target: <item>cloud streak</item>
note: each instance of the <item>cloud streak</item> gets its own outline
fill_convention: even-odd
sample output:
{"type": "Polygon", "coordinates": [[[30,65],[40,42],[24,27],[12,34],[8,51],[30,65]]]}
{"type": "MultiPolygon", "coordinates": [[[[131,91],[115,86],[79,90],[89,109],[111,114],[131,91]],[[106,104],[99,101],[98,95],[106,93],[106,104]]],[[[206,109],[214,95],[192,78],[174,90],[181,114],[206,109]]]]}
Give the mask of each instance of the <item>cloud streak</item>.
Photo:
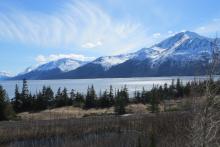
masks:
{"type": "Polygon", "coordinates": [[[61,8],[57,12],[53,12],[49,14],[37,12],[24,11],[15,9],[11,9],[7,12],[0,11],[0,40],[6,40],[20,42],[26,44],[32,44],[41,46],[45,47],[68,48],[72,48],[76,47],[80,49],[95,49],[104,54],[107,50],[114,54],[125,52],[150,44],[153,42],[151,38],[147,37],[147,32],[141,24],[137,22],[133,22],[129,20],[124,21],[120,20],[116,20],[109,15],[101,8],[94,4],[87,1],[70,1],[61,8]]]}
{"type": "Polygon", "coordinates": [[[95,57],[90,57],[79,54],[52,54],[48,56],[40,55],[39,55],[34,59],[39,63],[37,64],[42,64],[52,61],[54,61],[65,58],[68,58],[81,61],[90,61],[95,59],[95,57]]]}

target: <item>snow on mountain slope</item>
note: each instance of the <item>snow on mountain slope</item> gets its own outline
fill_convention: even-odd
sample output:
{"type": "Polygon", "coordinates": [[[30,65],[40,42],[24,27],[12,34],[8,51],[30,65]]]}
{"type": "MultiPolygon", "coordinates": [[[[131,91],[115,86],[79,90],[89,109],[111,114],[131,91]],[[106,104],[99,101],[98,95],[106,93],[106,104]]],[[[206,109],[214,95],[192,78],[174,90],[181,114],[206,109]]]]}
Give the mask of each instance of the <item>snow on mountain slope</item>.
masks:
{"type": "Polygon", "coordinates": [[[174,35],[168,38],[163,41],[148,48],[144,48],[136,52],[127,54],[123,54],[114,56],[108,56],[100,57],[95,60],[91,62],[84,62],[71,59],[62,59],[54,61],[41,65],[34,69],[28,69],[30,74],[28,76],[28,73],[21,78],[26,77],[30,79],[67,78],[92,78],[115,77],[124,77],[147,76],[160,76],[183,75],[193,75],[195,68],[201,67],[201,69],[205,68],[210,59],[212,52],[212,43],[213,39],[201,36],[193,32],[186,31],[174,35]]]}
{"type": "Polygon", "coordinates": [[[46,71],[54,69],[58,69],[57,68],[64,72],[67,72],[75,69],[87,63],[88,62],[82,61],[80,61],[72,59],[66,58],[62,58],[64,59],[55,60],[57,61],[52,61],[48,63],[38,66],[35,70],[34,68],[34,71],[46,71]]]}
{"type": "Polygon", "coordinates": [[[122,54],[124,55],[113,56],[109,56],[101,57],[92,62],[94,64],[98,64],[100,65],[106,70],[110,69],[111,67],[125,62],[130,59],[134,57],[136,55],[134,54],[122,54]]]}
{"type": "Polygon", "coordinates": [[[25,75],[27,75],[31,73],[35,73],[35,74],[39,72],[40,73],[45,71],[47,72],[51,70],[58,69],[62,72],[67,72],[75,69],[89,62],[85,61],[82,61],[76,60],[69,58],[64,58],[62,59],[58,59],[60,60],[53,61],[37,66],[33,66],[29,67],[23,72],[18,74],[15,78],[18,77],[25,77],[25,75]]]}
{"type": "Polygon", "coordinates": [[[211,43],[212,39],[201,36],[193,32],[185,31],[187,32],[182,32],[175,35],[155,45],[150,48],[146,48],[138,51],[137,54],[136,58],[139,59],[139,58],[143,60],[147,58],[151,60],[152,64],[158,64],[163,62],[168,59],[183,61],[194,60],[202,60],[203,55],[204,56],[209,56],[211,53],[211,43]]]}
{"type": "Polygon", "coordinates": [[[174,53],[179,46],[180,46],[185,42],[190,39],[190,38],[191,37],[186,34],[182,34],[184,35],[169,48],[162,48],[159,46],[154,46],[153,48],[155,51],[156,52],[157,50],[158,54],[152,57],[155,57],[153,58],[152,58],[154,62],[155,61],[158,60],[163,57],[164,58],[174,53]]]}
{"type": "Polygon", "coordinates": [[[0,71],[0,79],[5,79],[11,77],[13,76],[9,73],[4,71],[0,71]]]}
{"type": "Polygon", "coordinates": [[[92,62],[92,63],[101,65],[105,70],[106,71],[110,69],[112,67],[123,63],[129,60],[137,60],[142,61],[147,59],[151,61],[152,65],[158,64],[163,62],[168,59],[179,60],[190,60],[201,59],[201,57],[205,55],[210,53],[210,44],[212,40],[208,38],[199,35],[193,32],[185,31],[187,32],[182,32],[174,35],[163,41],[149,48],[144,48],[134,53],[125,54],[114,56],[107,56],[101,57],[92,62]]]}

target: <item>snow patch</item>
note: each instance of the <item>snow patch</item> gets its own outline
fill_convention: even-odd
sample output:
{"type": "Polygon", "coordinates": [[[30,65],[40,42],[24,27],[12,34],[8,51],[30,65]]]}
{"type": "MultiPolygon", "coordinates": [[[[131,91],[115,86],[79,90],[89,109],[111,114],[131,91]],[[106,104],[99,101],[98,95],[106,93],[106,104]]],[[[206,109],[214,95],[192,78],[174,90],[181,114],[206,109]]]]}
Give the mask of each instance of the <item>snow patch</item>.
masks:
{"type": "Polygon", "coordinates": [[[99,58],[92,63],[96,64],[100,64],[105,70],[109,70],[111,67],[125,62],[130,59],[135,55],[132,54],[127,54],[127,55],[111,56],[107,56],[99,58]]]}
{"type": "Polygon", "coordinates": [[[41,71],[46,71],[54,69],[59,68],[61,71],[66,72],[73,70],[85,64],[86,63],[88,62],[85,62],[72,59],[59,59],[61,60],[54,61],[44,64],[40,66],[36,69],[34,70],[41,71]]]}

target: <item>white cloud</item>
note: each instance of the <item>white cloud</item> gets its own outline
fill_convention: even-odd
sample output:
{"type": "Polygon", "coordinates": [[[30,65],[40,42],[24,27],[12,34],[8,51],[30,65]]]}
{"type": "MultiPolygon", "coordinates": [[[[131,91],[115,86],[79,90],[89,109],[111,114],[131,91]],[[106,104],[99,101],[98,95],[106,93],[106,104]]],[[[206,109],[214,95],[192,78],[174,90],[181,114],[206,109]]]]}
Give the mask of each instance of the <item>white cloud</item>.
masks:
{"type": "Polygon", "coordinates": [[[212,37],[215,37],[214,34],[215,36],[217,32],[217,34],[220,33],[220,19],[215,18],[215,19],[212,20],[214,21],[211,21],[208,23],[202,26],[197,27],[194,31],[200,34],[212,37]]]}
{"type": "Polygon", "coordinates": [[[160,33],[154,33],[153,36],[154,38],[158,38],[162,36],[161,35],[160,33]]]}
{"type": "Polygon", "coordinates": [[[88,42],[82,45],[83,48],[94,48],[100,46],[102,46],[102,42],[100,41],[99,41],[95,43],[89,42],[88,42]]]}
{"type": "Polygon", "coordinates": [[[82,61],[90,61],[95,59],[95,57],[89,57],[79,54],[52,54],[48,56],[40,55],[39,55],[34,59],[40,64],[46,63],[52,61],[53,61],[64,58],[69,58],[82,61]]]}
{"type": "Polygon", "coordinates": [[[152,38],[146,37],[149,36],[144,28],[140,23],[129,20],[116,20],[109,15],[101,8],[93,3],[89,1],[70,1],[63,6],[61,6],[56,12],[46,13],[28,11],[16,10],[9,10],[6,12],[2,12],[0,9],[0,39],[4,40],[8,40],[21,42],[27,44],[33,44],[42,46],[46,47],[67,48],[71,48],[76,47],[80,49],[86,48],[87,50],[92,48],[97,50],[101,53],[105,53],[107,50],[113,54],[120,53],[130,51],[133,49],[139,48],[152,43],[152,38]]]}

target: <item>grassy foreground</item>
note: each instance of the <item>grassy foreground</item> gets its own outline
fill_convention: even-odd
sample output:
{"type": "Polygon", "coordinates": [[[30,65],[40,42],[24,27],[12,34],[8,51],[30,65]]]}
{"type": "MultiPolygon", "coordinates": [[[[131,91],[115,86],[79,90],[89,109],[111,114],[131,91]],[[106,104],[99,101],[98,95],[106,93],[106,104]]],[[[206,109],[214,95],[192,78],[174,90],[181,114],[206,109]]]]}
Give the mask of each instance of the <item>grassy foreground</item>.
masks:
{"type": "Polygon", "coordinates": [[[110,116],[93,116],[82,118],[65,119],[43,120],[22,121],[0,122],[0,142],[2,147],[12,146],[20,146],[24,147],[35,146],[62,146],[69,147],[67,146],[82,147],[88,146],[95,147],[124,147],[122,146],[131,147],[149,146],[180,147],[184,147],[189,140],[187,126],[189,125],[190,115],[185,112],[166,112],[168,113],[148,114],[140,114],[120,116],[108,115],[110,116]]]}

